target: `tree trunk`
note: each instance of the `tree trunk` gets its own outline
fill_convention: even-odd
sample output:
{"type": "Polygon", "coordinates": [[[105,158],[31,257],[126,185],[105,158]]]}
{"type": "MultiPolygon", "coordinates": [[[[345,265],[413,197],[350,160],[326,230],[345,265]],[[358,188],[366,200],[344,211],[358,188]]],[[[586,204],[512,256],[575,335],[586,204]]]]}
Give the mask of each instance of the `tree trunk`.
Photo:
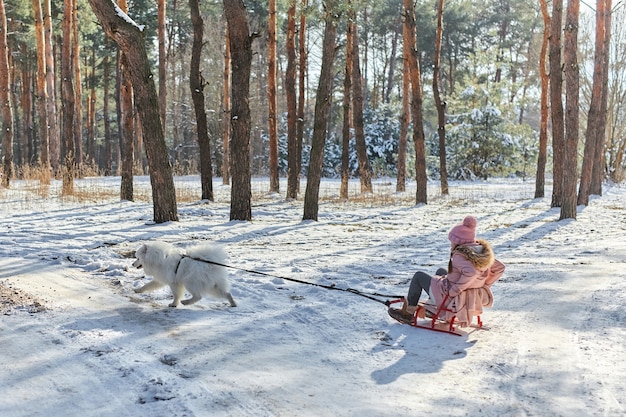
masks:
{"type": "MultiPolygon", "coordinates": [[[[265,126],[269,125],[269,108],[267,92],[268,91],[267,82],[267,77],[255,77],[251,80],[255,81],[258,87],[258,109],[260,123],[257,124],[260,126],[265,126]]],[[[254,69],[255,74],[261,74],[267,66],[267,45],[257,41],[255,47],[253,57],[257,58],[253,61],[256,65],[254,69]]],[[[252,148],[251,155],[261,155],[264,151],[265,144],[263,142],[262,137],[263,129],[257,126],[252,131],[252,148]]],[[[261,157],[252,160],[252,164],[256,163],[253,169],[257,172],[270,167],[262,167],[261,157]]]]}
{"type": "Polygon", "coordinates": [[[545,170],[547,159],[548,129],[549,113],[549,105],[548,101],[549,91],[549,77],[546,66],[546,58],[549,42],[549,38],[551,23],[546,0],[540,0],[541,11],[543,16],[544,28],[542,44],[539,60],[539,70],[541,86],[540,107],[541,119],[539,137],[539,151],[537,165],[535,191],[534,198],[543,198],[545,195],[545,170]]]}
{"type": "Polygon", "coordinates": [[[367,152],[367,147],[365,139],[363,111],[364,111],[364,97],[360,64],[359,44],[358,27],[356,23],[356,13],[352,12],[352,29],[353,33],[352,50],[352,58],[353,62],[352,69],[352,87],[353,121],[355,133],[356,152],[358,160],[361,189],[361,193],[373,193],[371,178],[372,174],[369,159],[367,152]]]}
{"type": "Polygon", "coordinates": [[[296,87],[296,72],[297,68],[296,55],[296,0],[290,0],[289,4],[287,24],[286,49],[287,55],[287,64],[285,76],[285,86],[287,109],[287,131],[288,153],[287,182],[287,191],[286,200],[293,200],[297,198],[297,185],[298,181],[297,162],[297,116],[296,87]]]}
{"type": "Polygon", "coordinates": [[[166,124],[167,104],[167,67],[166,44],[165,40],[166,36],[166,0],[158,0],[157,13],[158,17],[157,30],[158,39],[159,79],[158,91],[159,95],[160,116],[165,135],[166,124]]]}
{"type": "MultiPolygon", "coordinates": [[[[13,115],[13,166],[20,165],[22,152],[21,151],[21,127],[24,126],[21,121],[21,115],[19,109],[20,105],[19,103],[20,99],[24,94],[24,87],[21,85],[20,72],[9,54],[9,77],[13,86],[10,90],[10,99],[12,104],[13,115]]],[[[0,145],[0,159],[1,161],[2,149],[2,145],[0,145]]],[[[9,50],[13,50],[13,47],[9,41],[9,50]]],[[[0,178],[2,177],[2,168],[0,168],[0,178]]],[[[22,68],[22,72],[25,65],[20,65],[22,68]]],[[[0,179],[0,187],[2,186],[0,179]]]]}
{"type": "Polygon", "coordinates": [[[393,33],[392,41],[392,45],[389,62],[389,68],[387,82],[387,86],[385,90],[384,100],[386,104],[389,104],[392,90],[394,85],[394,80],[396,61],[397,49],[397,45],[399,36],[399,32],[396,28],[393,33]]]}
{"type": "Polygon", "coordinates": [[[596,17],[595,50],[593,78],[590,106],[588,114],[585,142],[578,198],[577,205],[588,205],[591,188],[593,169],[597,147],[604,148],[604,138],[596,134],[600,130],[604,131],[602,124],[606,122],[604,115],[600,113],[602,109],[603,85],[609,82],[604,77],[604,68],[607,64],[605,46],[606,29],[605,25],[605,16],[607,4],[607,0],[596,0],[596,17]]]}
{"type": "Polygon", "coordinates": [[[353,46],[354,40],[352,19],[349,19],[347,24],[346,37],[346,61],[344,81],[343,114],[342,137],[341,173],[340,199],[344,200],[348,200],[348,188],[350,172],[349,171],[349,145],[352,125],[351,104],[352,79],[354,59],[353,58],[353,46]]]}
{"type": "Polygon", "coordinates": [[[308,0],[302,0],[301,6],[299,32],[299,69],[298,100],[296,142],[297,151],[296,154],[296,184],[297,192],[300,192],[300,179],[302,159],[302,148],[304,128],[306,100],[305,94],[306,90],[307,70],[307,64],[308,60],[307,56],[306,39],[306,12],[308,5],[308,0]]]}
{"type": "Polygon", "coordinates": [[[417,187],[416,192],[416,204],[427,204],[427,177],[426,172],[425,141],[422,117],[422,100],[421,77],[418,56],[418,52],[416,48],[416,32],[414,3],[410,0],[404,0],[405,18],[405,23],[408,27],[410,48],[409,59],[409,64],[411,77],[412,95],[411,109],[413,121],[413,139],[415,147],[415,160],[416,182],[417,187]]]}
{"type": "Polygon", "coordinates": [[[441,191],[442,195],[449,195],[446,158],[446,140],[445,119],[446,103],[441,101],[439,79],[440,71],[440,62],[443,27],[443,18],[444,0],[439,0],[437,11],[437,25],[435,41],[435,49],[433,67],[433,89],[435,105],[437,109],[438,117],[438,127],[440,170],[441,191]]]}
{"type": "Polygon", "coordinates": [[[20,95],[21,99],[20,106],[22,110],[22,132],[19,140],[20,144],[20,159],[17,161],[23,164],[29,164],[33,155],[34,149],[32,149],[33,140],[32,135],[33,118],[32,111],[32,96],[31,92],[32,80],[32,72],[28,65],[24,65],[21,74],[22,90],[20,95]]]}
{"type": "Polygon", "coordinates": [[[269,0],[268,44],[268,85],[267,89],[268,101],[269,137],[269,149],[270,193],[279,193],[278,147],[277,114],[277,99],[276,90],[277,80],[276,57],[276,0],[269,0]]]}
{"type": "Polygon", "coordinates": [[[563,183],[562,189],[563,194],[560,219],[575,219],[577,202],[576,190],[577,180],[577,153],[579,134],[579,70],[577,56],[579,9],[580,4],[579,0],[568,0],[565,26],[564,47],[564,55],[566,90],[565,142],[564,146],[565,152],[564,156],[563,183]]]}
{"type": "Polygon", "coordinates": [[[133,184],[134,172],[134,106],[132,98],[133,94],[132,85],[129,78],[126,74],[124,67],[126,60],[123,52],[120,51],[119,58],[120,93],[121,129],[120,147],[121,159],[121,181],[120,196],[121,200],[134,201],[134,195],[133,184]]]}
{"type": "Polygon", "coordinates": [[[57,97],[55,81],[55,71],[54,52],[52,44],[52,30],[51,7],[50,0],[43,0],[43,4],[44,8],[43,12],[44,32],[47,93],[47,98],[46,102],[48,130],[49,154],[50,164],[53,172],[58,172],[60,159],[60,137],[58,121],[57,102],[56,97],[57,97]]]}
{"type": "MultiPolygon", "coordinates": [[[[139,170],[140,174],[141,173],[147,172],[146,168],[145,160],[144,156],[146,152],[144,144],[144,134],[141,120],[141,116],[138,112],[136,105],[135,104],[134,112],[138,116],[133,118],[133,123],[134,141],[134,169],[139,170]]],[[[133,88],[133,97],[136,91],[133,88]]],[[[132,86],[132,79],[131,84],[132,86]]]]}
{"type": "Polygon", "coordinates": [[[602,93],[599,128],[596,132],[597,137],[596,141],[598,142],[595,151],[590,193],[596,195],[602,195],[602,185],[605,173],[606,162],[605,159],[606,129],[607,125],[608,89],[610,58],[610,49],[612,10],[612,0],[605,0],[607,4],[604,11],[604,19],[605,35],[604,42],[605,62],[603,66],[603,78],[605,81],[602,86],[602,93]]]}
{"type": "Polygon", "coordinates": [[[45,39],[42,10],[40,0],[33,0],[35,23],[35,31],[37,50],[37,92],[36,97],[39,122],[40,154],[41,182],[45,184],[50,184],[50,164],[47,113],[47,94],[45,58],[45,39]]]}
{"type": "Polygon", "coordinates": [[[371,26],[368,20],[368,11],[367,7],[363,7],[362,18],[362,26],[364,29],[364,35],[362,39],[363,47],[363,54],[364,58],[363,63],[363,69],[362,71],[364,83],[363,84],[363,98],[364,102],[370,102],[375,109],[376,107],[375,99],[369,100],[369,95],[370,93],[368,88],[369,72],[369,32],[366,30],[371,26]]]}
{"type": "Polygon", "coordinates": [[[553,169],[553,189],[551,207],[560,207],[562,203],[562,191],[564,147],[564,129],[562,91],[562,73],[561,48],[562,16],[563,0],[553,0],[553,5],[550,32],[549,64],[550,80],[550,107],[552,127],[553,169]]]}
{"type": "Polygon", "coordinates": [[[63,37],[61,56],[62,100],[62,131],[65,148],[64,153],[64,162],[62,191],[63,195],[71,195],[74,191],[75,161],[75,143],[74,138],[75,96],[73,80],[71,53],[71,44],[72,20],[74,16],[73,0],[64,0],[63,37]]]}
{"type": "Polygon", "coordinates": [[[498,52],[496,58],[496,71],[494,79],[494,83],[500,83],[502,76],[502,67],[504,60],[504,56],[506,48],[506,38],[510,22],[509,13],[510,15],[510,5],[505,1],[499,3],[500,7],[500,11],[499,15],[501,18],[500,26],[498,32],[499,41],[498,46],[498,52]]]}
{"type": "Polygon", "coordinates": [[[4,4],[4,0],[0,0],[0,102],[2,117],[2,186],[6,188],[10,188],[10,182],[13,176],[13,142],[14,138],[13,113],[10,97],[9,52],[7,41],[7,19],[4,4]]]}
{"type": "Polygon", "coordinates": [[[319,189],[322,173],[325,140],[327,133],[327,124],[330,107],[333,81],[333,66],[335,55],[337,25],[338,15],[334,1],[326,2],[325,29],[324,28],[321,70],[316,98],[312,143],[304,202],[304,211],[303,220],[317,220],[319,207],[319,189]]]}
{"type": "Polygon", "coordinates": [[[403,56],[402,87],[402,111],[400,119],[400,126],[398,152],[397,173],[397,177],[396,192],[402,192],[406,191],[406,155],[408,144],[408,130],[410,122],[410,69],[409,65],[410,43],[408,28],[406,25],[403,25],[403,48],[402,52],[403,56]]]}
{"type": "Polygon", "coordinates": [[[134,89],[134,96],[136,104],[146,141],[146,152],[149,165],[154,209],[154,222],[159,223],[178,220],[175,190],[160,118],[158,97],[152,73],[151,73],[145,45],[145,41],[142,35],[142,27],[137,26],[126,16],[122,17],[116,9],[115,5],[107,0],[88,0],[108,36],[115,40],[125,56],[125,71],[130,78],[134,89]]]}
{"type": "Polygon", "coordinates": [[[190,67],[190,89],[196,117],[197,138],[199,146],[200,160],[200,171],[202,195],[203,200],[214,201],[212,182],[212,174],[211,151],[207,120],[205,109],[205,102],[204,91],[205,83],[200,70],[201,55],[203,43],[204,23],[200,13],[198,0],[189,0],[189,2],[194,34],[190,67]]]}
{"type": "Polygon", "coordinates": [[[230,38],[227,23],[225,26],[225,41],[224,58],[223,81],[222,104],[222,135],[223,147],[222,170],[222,181],[223,185],[230,185],[230,157],[230,135],[231,120],[230,116],[231,112],[230,105],[230,83],[230,64],[231,60],[230,53],[230,38]]]}
{"type": "Polygon", "coordinates": [[[104,174],[107,176],[112,175],[112,162],[113,158],[111,132],[109,110],[109,94],[110,72],[110,59],[108,55],[106,55],[103,60],[103,105],[104,139],[104,174]]]}
{"type": "MultiPolygon", "coordinates": [[[[75,162],[78,168],[78,174],[81,178],[84,175],[83,170],[83,144],[82,131],[83,127],[82,88],[82,80],[80,60],[80,43],[78,27],[78,20],[76,14],[72,20],[73,42],[72,44],[73,48],[73,61],[75,96],[75,108],[74,127],[75,131],[74,135],[75,145],[75,162]]],[[[73,5],[74,13],[76,13],[77,7],[76,0],[73,0],[73,5]]]]}
{"type": "Polygon", "coordinates": [[[96,64],[95,49],[92,49],[91,64],[91,73],[89,77],[89,82],[90,92],[88,102],[88,112],[87,123],[88,127],[87,132],[87,149],[88,163],[92,164],[96,167],[100,167],[99,161],[96,160],[97,155],[96,146],[96,109],[95,111],[97,96],[96,97],[95,78],[95,68],[96,64]]]}
{"type": "Polygon", "coordinates": [[[247,10],[242,0],[224,0],[224,7],[230,35],[230,48],[232,67],[232,80],[231,97],[232,101],[231,114],[231,126],[232,132],[230,169],[232,178],[230,220],[251,220],[251,178],[250,147],[251,117],[249,103],[249,94],[252,52],[252,39],[249,33],[247,10]]]}
{"type": "MultiPolygon", "coordinates": [[[[15,146],[19,139],[21,125],[20,120],[20,112],[19,97],[21,97],[20,90],[18,84],[20,77],[19,67],[24,67],[25,63],[23,59],[18,59],[15,55],[21,55],[19,51],[24,51],[29,58],[37,58],[32,56],[32,49],[19,41],[19,32],[23,22],[13,16],[12,9],[14,9],[9,2],[9,16],[7,16],[6,36],[7,62],[9,70],[8,74],[9,90],[8,95],[13,117],[12,125],[13,147],[11,158],[13,162],[13,175],[15,175],[16,155],[19,151],[15,146]]],[[[34,95],[36,92],[36,83],[31,82],[36,80],[36,69],[33,69],[33,63],[29,62],[27,66],[31,72],[30,79],[29,92],[34,95]]],[[[36,139],[32,146],[37,146],[36,139]]],[[[36,110],[31,105],[31,111],[36,110]]],[[[37,139],[34,133],[32,138],[37,139]]],[[[36,124],[32,123],[31,129],[36,124]]],[[[2,155],[2,151],[0,151],[0,159],[2,155]]],[[[31,104],[35,102],[31,100],[31,104]]],[[[35,150],[36,154],[39,152],[35,150]]]]}
{"type": "MultiPolygon", "coordinates": [[[[134,201],[134,188],[133,184],[134,172],[134,109],[132,84],[123,67],[125,61],[124,52],[120,49],[118,55],[118,75],[119,97],[118,115],[120,138],[120,173],[121,177],[120,196],[120,200],[134,201]]],[[[129,12],[126,0],[120,0],[118,4],[123,13],[129,12]]]]}
{"type": "MultiPolygon", "coordinates": [[[[188,86],[181,82],[179,82],[175,90],[176,98],[173,102],[173,120],[181,120],[182,114],[187,111],[185,105],[188,101],[186,94],[188,91],[188,86]]],[[[188,130],[186,126],[181,126],[180,123],[173,123],[172,130],[172,147],[174,151],[174,158],[177,160],[181,152],[182,146],[185,142],[185,132],[188,130]]],[[[174,55],[175,59],[172,66],[172,72],[174,77],[186,67],[185,58],[185,54],[181,53],[174,55]]]]}

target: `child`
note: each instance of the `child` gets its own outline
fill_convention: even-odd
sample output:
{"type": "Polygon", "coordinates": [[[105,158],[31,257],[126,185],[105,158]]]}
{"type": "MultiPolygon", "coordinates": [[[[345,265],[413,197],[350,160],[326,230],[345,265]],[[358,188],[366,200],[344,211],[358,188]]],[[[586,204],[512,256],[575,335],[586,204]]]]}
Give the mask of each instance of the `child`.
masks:
{"type": "MultiPolygon", "coordinates": [[[[407,296],[401,310],[390,308],[388,313],[397,320],[411,324],[423,290],[424,290],[439,307],[445,300],[447,310],[453,310],[452,315],[457,315],[459,323],[468,324],[474,315],[479,315],[483,306],[491,306],[493,298],[489,287],[500,278],[504,271],[505,267],[500,261],[496,260],[491,246],[486,240],[476,240],[476,233],[477,219],[473,216],[466,216],[462,223],[453,227],[448,235],[451,245],[451,254],[447,272],[441,267],[433,277],[419,270],[412,279],[407,296]],[[479,289],[478,291],[465,291],[479,289]]],[[[447,317],[438,317],[445,320],[447,317]]]]}

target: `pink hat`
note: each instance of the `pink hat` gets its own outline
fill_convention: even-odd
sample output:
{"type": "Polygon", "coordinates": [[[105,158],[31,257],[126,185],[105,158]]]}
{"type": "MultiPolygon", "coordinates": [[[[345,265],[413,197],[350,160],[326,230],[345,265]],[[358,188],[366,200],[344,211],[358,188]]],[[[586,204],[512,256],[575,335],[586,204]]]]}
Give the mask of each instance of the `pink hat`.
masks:
{"type": "Polygon", "coordinates": [[[448,237],[451,243],[459,245],[460,244],[464,244],[471,243],[475,242],[476,238],[476,233],[477,219],[472,216],[466,216],[462,223],[457,225],[453,227],[449,233],[448,237]]]}

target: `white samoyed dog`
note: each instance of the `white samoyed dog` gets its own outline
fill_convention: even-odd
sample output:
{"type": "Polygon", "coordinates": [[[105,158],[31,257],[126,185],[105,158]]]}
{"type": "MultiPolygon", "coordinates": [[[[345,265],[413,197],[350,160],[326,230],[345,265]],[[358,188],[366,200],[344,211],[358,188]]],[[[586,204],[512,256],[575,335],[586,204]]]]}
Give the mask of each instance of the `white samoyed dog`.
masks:
{"type": "Polygon", "coordinates": [[[174,298],[169,307],[177,307],[183,296],[185,289],[191,294],[191,298],[182,300],[182,304],[189,305],[197,302],[205,295],[227,299],[232,307],[237,306],[230,292],[230,286],[227,269],[223,266],[210,263],[215,262],[223,265],[228,257],[222,247],[210,244],[204,244],[192,247],[184,251],[168,243],[156,241],[142,244],[135,252],[136,259],[132,265],[137,268],[143,268],[146,274],[153,277],[151,281],[134,291],[138,293],[142,293],[155,290],[166,285],[170,287],[174,298]]]}

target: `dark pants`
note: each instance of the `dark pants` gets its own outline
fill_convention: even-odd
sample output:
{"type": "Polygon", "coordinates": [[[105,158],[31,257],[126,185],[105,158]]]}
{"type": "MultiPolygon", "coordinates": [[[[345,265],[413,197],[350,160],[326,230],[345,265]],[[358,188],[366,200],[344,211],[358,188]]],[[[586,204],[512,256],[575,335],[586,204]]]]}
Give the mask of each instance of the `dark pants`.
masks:
{"type": "MultiPolygon", "coordinates": [[[[407,297],[407,302],[409,306],[415,306],[417,305],[422,293],[422,290],[429,294],[430,289],[430,285],[432,277],[426,273],[421,271],[416,272],[411,281],[407,297]]],[[[447,271],[443,268],[439,268],[434,275],[446,275],[447,271]]]]}

